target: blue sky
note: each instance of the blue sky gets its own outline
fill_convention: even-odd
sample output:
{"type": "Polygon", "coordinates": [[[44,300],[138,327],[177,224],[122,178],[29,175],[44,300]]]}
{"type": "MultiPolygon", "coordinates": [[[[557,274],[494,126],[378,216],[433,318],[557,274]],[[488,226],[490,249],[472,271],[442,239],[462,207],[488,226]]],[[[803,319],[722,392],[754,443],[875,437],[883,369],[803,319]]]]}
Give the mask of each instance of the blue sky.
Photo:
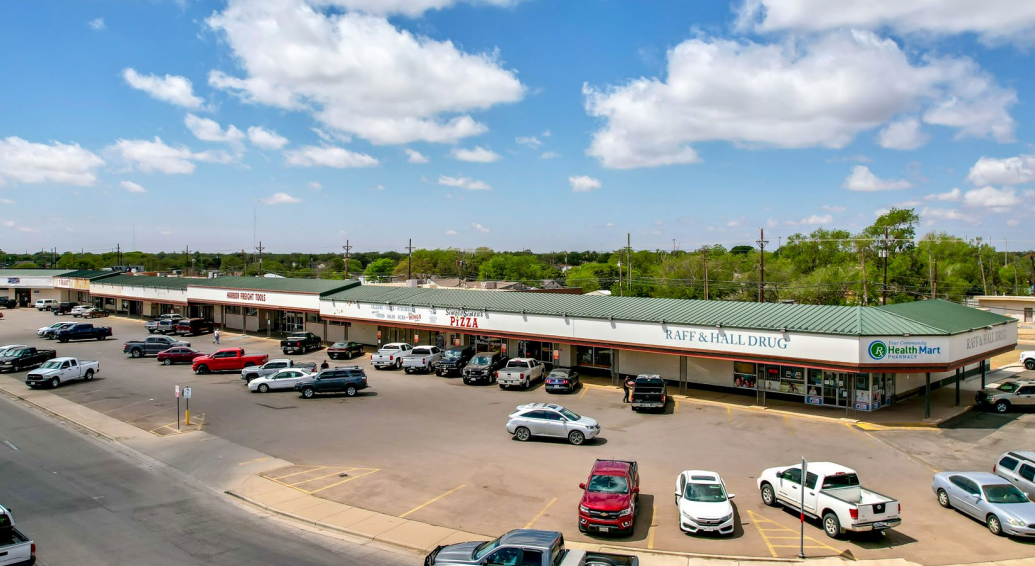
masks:
{"type": "Polygon", "coordinates": [[[1011,249],[1035,248],[1026,220],[1035,212],[1035,149],[1033,143],[1035,7],[1002,0],[948,5],[931,0],[906,3],[809,0],[737,0],[730,4],[674,1],[564,0],[274,0],[97,2],[9,2],[0,31],[0,249],[104,249],[119,245],[151,251],[251,249],[256,238],[272,251],[334,251],[347,239],[359,250],[401,250],[410,237],[417,246],[510,249],[615,249],[631,232],[634,247],[648,249],[752,242],[763,227],[769,240],[822,227],[859,230],[891,206],[910,206],[922,214],[924,229],[1011,241],[1011,249]]]}

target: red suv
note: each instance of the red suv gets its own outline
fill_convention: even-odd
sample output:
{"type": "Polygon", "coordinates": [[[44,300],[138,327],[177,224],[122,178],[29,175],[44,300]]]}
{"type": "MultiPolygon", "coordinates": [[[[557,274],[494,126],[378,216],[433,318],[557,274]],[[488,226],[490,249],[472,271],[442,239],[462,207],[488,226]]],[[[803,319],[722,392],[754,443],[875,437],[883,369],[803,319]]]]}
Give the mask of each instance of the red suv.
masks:
{"type": "Polygon", "coordinates": [[[633,531],[639,490],[639,482],[638,467],[636,461],[601,460],[596,460],[586,483],[579,484],[584,492],[579,507],[579,526],[580,532],[618,533],[624,535],[631,535],[633,531]]]}

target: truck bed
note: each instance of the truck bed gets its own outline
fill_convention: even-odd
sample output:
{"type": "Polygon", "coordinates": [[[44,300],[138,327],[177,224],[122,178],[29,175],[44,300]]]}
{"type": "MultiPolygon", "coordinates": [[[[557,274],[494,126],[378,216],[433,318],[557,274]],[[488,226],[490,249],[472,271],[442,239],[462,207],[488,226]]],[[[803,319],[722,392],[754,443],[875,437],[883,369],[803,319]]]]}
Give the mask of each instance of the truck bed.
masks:
{"type": "Polygon", "coordinates": [[[564,558],[561,562],[561,566],[638,566],[639,562],[637,557],[629,555],[624,555],[596,552],[592,552],[576,550],[569,550],[564,558]]]}
{"type": "Polygon", "coordinates": [[[895,502],[896,500],[873,491],[862,487],[843,487],[841,488],[830,488],[822,490],[823,493],[841,501],[855,505],[865,505],[895,502]]]}

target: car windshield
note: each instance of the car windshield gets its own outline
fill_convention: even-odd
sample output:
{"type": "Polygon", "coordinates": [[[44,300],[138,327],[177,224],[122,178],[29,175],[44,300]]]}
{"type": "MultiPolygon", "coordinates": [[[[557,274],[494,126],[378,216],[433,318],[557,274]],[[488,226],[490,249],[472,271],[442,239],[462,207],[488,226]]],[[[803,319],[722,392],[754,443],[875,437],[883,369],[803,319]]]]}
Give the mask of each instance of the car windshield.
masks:
{"type": "Polygon", "coordinates": [[[627,478],[619,476],[597,475],[593,475],[587,485],[587,491],[597,493],[622,494],[628,493],[628,482],[627,478]]]}
{"type": "Polygon", "coordinates": [[[565,379],[569,378],[569,374],[565,371],[553,371],[547,376],[550,378],[558,378],[565,379]]]}
{"type": "Polygon", "coordinates": [[[487,365],[491,364],[491,357],[487,356],[477,356],[471,361],[472,365],[487,365]]]}
{"type": "Polygon", "coordinates": [[[1010,393],[1015,391],[1019,388],[1019,384],[1015,382],[1009,381],[998,385],[997,389],[1003,392],[1010,393]]]}
{"type": "Polygon", "coordinates": [[[1012,485],[1003,484],[991,485],[983,486],[983,490],[986,498],[989,503],[1000,504],[1010,504],[1027,503],[1028,499],[1022,492],[1012,485]]]}
{"type": "Polygon", "coordinates": [[[684,496],[688,501],[699,502],[722,502],[727,500],[726,494],[721,484],[689,483],[686,487],[684,496]]]}
{"type": "Polygon", "coordinates": [[[500,546],[501,537],[491,541],[487,541],[476,547],[471,558],[477,560],[483,557],[495,549],[500,546]]]}
{"type": "Polygon", "coordinates": [[[449,350],[444,353],[444,357],[449,360],[453,360],[462,358],[463,352],[459,350],[449,350]]]}
{"type": "Polygon", "coordinates": [[[562,408],[557,411],[566,418],[571,421],[578,421],[581,417],[577,414],[570,410],[565,408],[562,408]]]}
{"type": "Polygon", "coordinates": [[[58,361],[51,360],[42,365],[42,369],[60,369],[62,362],[58,361]]]}

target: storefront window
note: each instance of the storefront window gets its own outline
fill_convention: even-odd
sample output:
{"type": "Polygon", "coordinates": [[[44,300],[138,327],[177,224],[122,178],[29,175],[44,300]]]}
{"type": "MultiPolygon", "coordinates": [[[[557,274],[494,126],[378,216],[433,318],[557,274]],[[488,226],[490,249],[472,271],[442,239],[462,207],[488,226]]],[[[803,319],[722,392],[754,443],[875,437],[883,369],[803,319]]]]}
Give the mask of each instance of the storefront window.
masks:
{"type": "Polygon", "coordinates": [[[757,385],[757,366],[755,363],[734,361],[734,385],[739,388],[756,389],[757,385]]]}
{"type": "Polygon", "coordinates": [[[765,390],[769,391],[800,395],[806,395],[805,373],[805,369],[800,367],[768,365],[765,364],[763,372],[765,379],[765,390]]]}
{"type": "Polygon", "coordinates": [[[241,307],[237,306],[225,306],[225,313],[228,315],[241,315],[241,307]]]}
{"type": "Polygon", "coordinates": [[[551,367],[554,362],[552,355],[555,345],[550,342],[528,341],[518,341],[518,356],[530,358],[538,360],[551,367]]]}
{"type": "Polygon", "coordinates": [[[503,341],[501,338],[485,336],[474,336],[473,341],[476,352],[501,351],[503,350],[503,341]]]}
{"type": "Polygon", "coordinates": [[[612,349],[606,348],[599,348],[587,346],[576,346],[576,359],[579,366],[609,369],[612,367],[612,357],[613,353],[612,349]]]}
{"type": "Polygon", "coordinates": [[[317,323],[321,322],[320,317],[318,313],[307,313],[306,316],[306,322],[311,323],[317,323]]]}

